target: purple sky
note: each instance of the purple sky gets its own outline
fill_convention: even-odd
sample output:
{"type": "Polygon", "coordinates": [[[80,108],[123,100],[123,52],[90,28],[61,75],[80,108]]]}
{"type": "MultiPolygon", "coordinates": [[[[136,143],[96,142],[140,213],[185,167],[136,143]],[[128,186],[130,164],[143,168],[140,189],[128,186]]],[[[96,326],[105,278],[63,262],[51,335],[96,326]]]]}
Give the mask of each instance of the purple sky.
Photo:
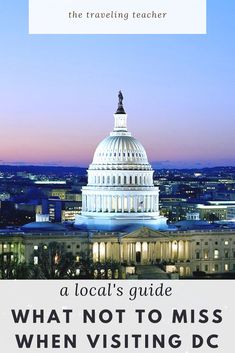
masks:
{"type": "Polygon", "coordinates": [[[113,114],[117,105],[117,94],[119,89],[123,90],[125,107],[128,114],[128,126],[133,135],[141,141],[146,148],[150,161],[154,161],[154,166],[169,167],[235,165],[235,100],[234,96],[235,76],[234,20],[235,2],[231,0],[222,3],[218,0],[208,0],[208,35],[118,36],[28,36],[27,31],[27,1],[18,1],[8,0],[1,5],[0,19],[2,26],[0,33],[1,52],[0,59],[0,87],[1,91],[0,118],[1,123],[0,136],[0,159],[2,163],[36,163],[71,165],[86,165],[91,162],[95,147],[113,128],[113,114]]]}

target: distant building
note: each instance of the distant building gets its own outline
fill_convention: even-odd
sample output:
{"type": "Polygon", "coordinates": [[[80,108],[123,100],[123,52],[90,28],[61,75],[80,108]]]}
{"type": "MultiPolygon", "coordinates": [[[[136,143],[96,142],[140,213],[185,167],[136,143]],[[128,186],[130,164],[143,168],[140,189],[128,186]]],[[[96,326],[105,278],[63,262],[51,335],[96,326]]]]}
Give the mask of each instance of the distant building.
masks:
{"type": "Polygon", "coordinates": [[[186,214],[186,220],[200,221],[198,220],[200,220],[200,216],[199,212],[190,212],[186,214]]]}
{"type": "Polygon", "coordinates": [[[37,210],[43,214],[49,214],[49,218],[51,222],[58,222],[75,221],[75,216],[81,214],[82,205],[82,201],[65,201],[58,198],[48,198],[50,199],[46,199],[42,200],[42,205],[41,209],[37,210]]]}
{"type": "Polygon", "coordinates": [[[71,189],[52,189],[51,192],[51,198],[58,198],[62,200],[69,201],[82,201],[82,194],[77,192],[71,191],[69,190],[71,189]]]}
{"type": "Polygon", "coordinates": [[[205,204],[198,204],[196,207],[200,214],[200,219],[209,219],[214,216],[215,220],[217,219],[220,220],[230,220],[234,219],[235,209],[235,202],[233,201],[209,201],[205,204]]]}

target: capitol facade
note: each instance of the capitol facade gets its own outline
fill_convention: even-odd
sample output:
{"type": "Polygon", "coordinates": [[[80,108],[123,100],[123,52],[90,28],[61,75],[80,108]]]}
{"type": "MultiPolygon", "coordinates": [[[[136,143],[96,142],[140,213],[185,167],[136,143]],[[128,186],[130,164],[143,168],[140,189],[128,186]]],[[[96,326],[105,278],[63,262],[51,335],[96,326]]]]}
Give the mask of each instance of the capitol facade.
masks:
{"type": "Polygon", "coordinates": [[[147,155],[145,150],[141,143],[133,137],[127,128],[127,115],[124,109],[123,102],[123,96],[120,90],[118,97],[118,107],[114,117],[114,128],[110,135],[105,138],[98,145],[94,154],[93,160],[88,169],[88,185],[82,188],[82,213],[76,217],[75,226],[82,229],[94,230],[121,231],[143,226],[161,230],[167,229],[166,218],[159,215],[159,188],[154,186],[153,177],[154,172],[148,161],[147,155]]]}
{"type": "MultiPolygon", "coordinates": [[[[114,116],[114,130],[97,146],[93,160],[88,170],[88,184],[82,188],[82,214],[76,216],[75,229],[70,225],[53,223],[49,222],[49,215],[37,214],[36,221],[14,229],[10,228],[0,229],[0,256],[4,265],[16,261],[31,264],[38,265],[41,245],[45,249],[53,243],[61,246],[76,259],[76,264],[82,263],[83,269],[83,260],[89,259],[93,264],[99,264],[93,274],[95,278],[123,278],[156,279],[200,276],[202,272],[207,278],[235,278],[235,230],[214,225],[209,226],[198,219],[197,214],[190,214],[183,229],[167,225],[165,217],[160,216],[159,209],[159,189],[153,183],[153,170],[148,161],[146,152],[142,144],[133,137],[127,128],[127,115],[123,106],[123,95],[119,92],[118,108],[114,116]]],[[[4,267],[0,271],[0,277],[5,276],[4,267]]]]}

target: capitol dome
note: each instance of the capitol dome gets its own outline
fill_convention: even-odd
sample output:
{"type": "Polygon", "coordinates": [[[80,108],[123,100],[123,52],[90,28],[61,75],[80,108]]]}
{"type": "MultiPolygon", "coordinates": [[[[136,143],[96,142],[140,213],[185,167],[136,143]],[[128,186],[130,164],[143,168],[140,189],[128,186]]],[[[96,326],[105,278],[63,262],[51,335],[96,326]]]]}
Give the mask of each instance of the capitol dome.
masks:
{"type": "Polygon", "coordinates": [[[82,188],[82,214],[76,217],[75,225],[83,228],[103,230],[121,230],[133,224],[140,225],[148,225],[152,224],[153,228],[162,229],[166,226],[166,218],[159,216],[159,188],[154,186],[153,177],[153,170],[148,161],[147,155],[145,150],[141,143],[133,137],[127,128],[127,115],[123,106],[123,95],[119,91],[119,97],[118,108],[114,116],[114,128],[110,135],[102,140],[98,145],[94,154],[93,160],[88,169],[88,185],[82,188]]]}
{"type": "Polygon", "coordinates": [[[121,133],[119,134],[112,134],[100,142],[95,151],[91,168],[99,169],[108,166],[115,169],[119,166],[124,166],[131,169],[135,169],[136,167],[140,169],[152,169],[148,161],[147,155],[145,150],[141,143],[133,137],[129,135],[121,133]]]}

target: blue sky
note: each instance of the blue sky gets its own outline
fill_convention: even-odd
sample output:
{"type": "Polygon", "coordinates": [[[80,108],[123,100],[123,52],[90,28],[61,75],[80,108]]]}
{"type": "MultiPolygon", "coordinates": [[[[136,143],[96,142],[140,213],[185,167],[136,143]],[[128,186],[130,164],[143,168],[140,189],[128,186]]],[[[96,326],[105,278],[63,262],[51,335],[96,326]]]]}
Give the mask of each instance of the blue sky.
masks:
{"type": "Polygon", "coordinates": [[[4,163],[13,162],[77,165],[86,165],[90,162],[97,143],[113,129],[113,116],[117,103],[117,93],[119,89],[123,90],[125,107],[128,114],[128,126],[131,131],[145,146],[150,160],[157,166],[194,166],[235,165],[235,101],[234,97],[235,75],[235,47],[234,34],[235,2],[231,0],[223,2],[216,0],[208,0],[208,35],[92,35],[88,36],[74,35],[28,35],[28,19],[27,0],[9,0],[0,4],[0,43],[1,47],[0,64],[0,92],[1,96],[0,113],[1,124],[0,141],[0,160],[4,163]]]}

